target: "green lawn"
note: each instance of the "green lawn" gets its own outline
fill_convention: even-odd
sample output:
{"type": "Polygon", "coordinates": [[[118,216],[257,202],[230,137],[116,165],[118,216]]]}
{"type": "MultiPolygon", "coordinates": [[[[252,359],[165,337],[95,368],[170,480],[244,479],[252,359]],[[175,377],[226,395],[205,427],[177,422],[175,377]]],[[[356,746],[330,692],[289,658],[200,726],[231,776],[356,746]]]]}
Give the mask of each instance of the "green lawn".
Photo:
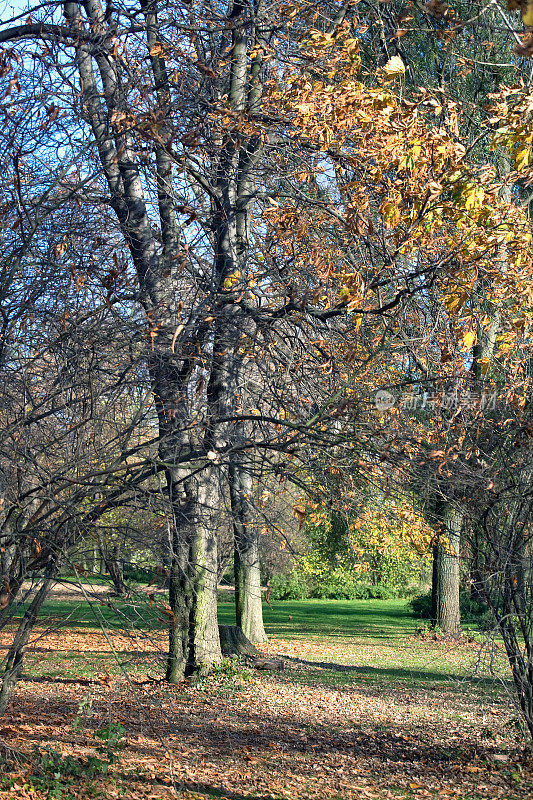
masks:
{"type": "MultiPolygon", "coordinates": [[[[340,638],[358,637],[360,641],[392,640],[413,634],[418,623],[411,614],[406,599],[382,600],[333,601],[329,600],[273,601],[273,610],[264,603],[263,608],[265,627],[269,635],[292,639],[314,637],[340,638]]],[[[140,626],[160,624],[157,602],[152,606],[147,599],[122,600],[115,598],[109,601],[47,601],[43,606],[41,618],[59,621],[70,627],[92,626],[101,621],[118,628],[128,623],[140,626]]],[[[234,603],[225,601],[219,604],[219,621],[223,624],[235,624],[234,603]]],[[[24,609],[22,604],[18,609],[17,617],[21,615],[24,609]]]]}
{"type": "MultiPolygon", "coordinates": [[[[269,638],[280,654],[309,662],[296,680],[342,685],[355,679],[378,684],[411,686],[462,691],[466,681],[470,691],[499,691],[489,668],[491,658],[493,671],[506,680],[508,676],[507,663],[500,652],[495,661],[489,652],[480,656],[476,645],[433,642],[415,634],[421,623],[411,615],[408,600],[382,600],[332,601],[325,600],[273,601],[273,610],[264,604],[264,622],[269,638]]],[[[90,632],[100,626],[110,631],[135,630],[150,632],[165,630],[167,622],[158,605],[162,599],[151,605],[145,598],[135,601],[112,600],[108,602],[48,601],[43,608],[42,619],[43,624],[90,632]]],[[[136,673],[148,667],[152,673],[164,669],[164,653],[157,659],[140,654],[121,662],[110,652],[72,652],[67,672],[89,677],[107,666],[111,672],[120,672],[126,667],[136,673]]],[[[58,673],[65,667],[59,654],[30,656],[27,662],[29,671],[37,670],[37,674],[58,673]]],[[[235,624],[234,605],[228,601],[219,603],[219,622],[226,624],[235,624]]]]}
{"type": "MultiPolygon", "coordinates": [[[[272,601],[273,611],[264,603],[263,608],[265,627],[268,634],[292,639],[300,637],[307,638],[311,632],[313,637],[332,637],[336,638],[357,637],[361,640],[388,640],[413,634],[417,623],[410,612],[408,601],[400,599],[392,600],[366,600],[344,601],[318,600],[288,601],[272,601]]],[[[233,606],[228,603],[220,603],[219,608],[219,619],[221,623],[235,624],[235,616],[233,606]]]]}

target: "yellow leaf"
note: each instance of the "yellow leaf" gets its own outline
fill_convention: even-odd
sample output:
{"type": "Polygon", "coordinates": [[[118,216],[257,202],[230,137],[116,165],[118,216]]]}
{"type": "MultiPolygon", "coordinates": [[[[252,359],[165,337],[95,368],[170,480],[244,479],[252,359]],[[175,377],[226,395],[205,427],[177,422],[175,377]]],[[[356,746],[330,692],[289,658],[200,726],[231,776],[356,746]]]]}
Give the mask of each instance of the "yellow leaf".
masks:
{"type": "Polygon", "coordinates": [[[235,270],[234,272],[227,277],[224,281],[224,289],[228,290],[235,286],[239,281],[241,274],[239,270],[235,270]]]}
{"type": "Polygon", "coordinates": [[[400,75],[402,75],[406,72],[405,66],[400,56],[393,56],[382,68],[382,72],[388,80],[390,80],[400,75]]]}
{"type": "Polygon", "coordinates": [[[298,519],[299,525],[299,529],[301,529],[304,523],[307,516],[307,510],[301,506],[293,506],[294,513],[298,519]]]}
{"type": "Polygon", "coordinates": [[[464,304],[468,298],[465,292],[461,291],[457,293],[452,293],[444,297],[444,303],[447,309],[452,313],[459,311],[464,304]]]}
{"type": "Polygon", "coordinates": [[[380,207],[380,211],[383,217],[385,223],[388,227],[392,227],[399,222],[401,216],[401,212],[399,207],[398,207],[397,203],[388,200],[383,202],[380,207]]]}
{"type": "Polygon", "coordinates": [[[471,330],[465,333],[462,340],[462,345],[464,350],[470,350],[475,343],[477,339],[476,333],[471,330]]]}
{"type": "Polygon", "coordinates": [[[533,26],[533,2],[530,1],[525,4],[521,6],[521,13],[522,19],[524,26],[529,27],[533,26]]]}
{"type": "Polygon", "coordinates": [[[176,352],[175,351],[175,345],[178,338],[184,329],[185,326],[183,324],[179,324],[176,329],[172,339],[171,348],[172,353],[176,352]]]}
{"type": "Polygon", "coordinates": [[[517,170],[521,171],[528,167],[531,161],[531,148],[527,145],[518,148],[515,153],[514,156],[515,165],[517,170]]]}
{"type": "Polygon", "coordinates": [[[54,250],[54,256],[57,258],[61,256],[66,250],[67,248],[67,244],[65,240],[63,240],[63,241],[55,245],[54,250]]]}

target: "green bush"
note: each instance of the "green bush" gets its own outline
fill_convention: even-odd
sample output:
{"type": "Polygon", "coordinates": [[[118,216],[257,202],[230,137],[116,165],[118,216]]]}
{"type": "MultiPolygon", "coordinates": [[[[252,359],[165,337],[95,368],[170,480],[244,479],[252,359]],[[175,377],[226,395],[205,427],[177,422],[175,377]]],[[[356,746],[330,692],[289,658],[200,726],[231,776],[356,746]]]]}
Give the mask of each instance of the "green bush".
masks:
{"type": "Polygon", "coordinates": [[[412,598],[409,604],[413,614],[417,618],[426,620],[430,620],[432,615],[432,593],[430,592],[423,593],[412,598]]]}
{"type": "Polygon", "coordinates": [[[325,577],[312,588],[310,597],[321,599],[336,599],[340,600],[345,599],[349,600],[366,599],[391,599],[398,596],[397,589],[384,583],[379,583],[374,585],[340,571],[336,571],[329,576],[325,577]]]}
{"type": "Polygon", "coordinates": [[[300,600],[310,598],[310,588],[308,580],[300,573],[294,570],[287,575],[281,574],[273,577],[270,585],[271,589],[270,598],[277,600],[300,600]]]}
{"type": "Polygon", "coordinates": [[[125,727],[119,723],[109,722],[107,726],[94,732],[94,736],[99,743],[96,747],[97,752],[110,764],[114,763],[118,757],[118,753],[125,745],[124,738],[126,731],[125,727]]]}
{"type": "Polygon", "coordinates": [[[491,627],[492,623],[492,619],[490,611],[487,605],[481,601],[475,599],[466,591],[461,591],[460,596],[460,610],[462,622],[469,623],[475,623],[479,627],[484,628],[491,627]]]}
{"type": "Polygon", "coordinates": [[[353,576],[348,574],[342,570],[336,570],[318,579],[314,584],[311,591],[311,597],[319,599],[355,600],[356,599],[366,599],[370,596],[369,591],[369,587],[353,576]]]}
{"type": "Polygon", "coordinates": [[[217,603],[235,603],[235,597],[234,592],[222,590],[220,588],[217,592],[217,603]]]}
{"type": "Polygon", "coordinates": [[[282,574],[274,576],[271,581],[271,598],[275,600],[327,599],[338,600],[377,599],[391,599],[398,596],[403,596],[402,589],[396,585],[383,582],[373,584],[369,581],[367,576],[340,567],[318,577],[309,575],[302,570],[294,569],[288,574],[282,574]]]}
{"type": "Polygon", "coordinates": [[[143,567],[139,565],[130,563],[124,564],[123,575],[125,581],[137,583],[147,583],[154,578],[154,568],[147,567],[143,567]]]}
{"type": "Polygon", "coordinates": [[[373,599],[382,599],[386,600],[395,598],[395,597],[399,596],[399,591],[397,587],[390,586],[386,583],[378,583],[378,584],[369,586],[369,597],[373,599]]]}

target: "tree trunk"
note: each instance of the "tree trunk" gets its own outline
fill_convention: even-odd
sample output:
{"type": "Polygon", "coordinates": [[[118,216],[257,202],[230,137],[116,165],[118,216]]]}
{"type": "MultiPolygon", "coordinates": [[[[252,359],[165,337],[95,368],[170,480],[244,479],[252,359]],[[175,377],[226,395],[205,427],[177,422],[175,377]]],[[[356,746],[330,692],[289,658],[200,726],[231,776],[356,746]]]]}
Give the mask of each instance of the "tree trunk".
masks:
{"type": "Polygon", "coordinates": [[[8,576],[11,571],[11,567],[16,556],[16,548],[14,544],[8,544],[10,537],[3,537],[0,540],[0,571],[2,576],[8,576]]]}
{"type": "Polygon", "coordinates": [[[119,561],[120,549],[120,545],[118,544],[114,545],[110,550],[106,547],[104,542],[101,542],[101,551],[106,569],[112,581],[116,594],[120,596],[126,593],[126,587],[124,582],[122,566],[119,561]]]}
{"type": "Polygon", "coordinates": [[[438,578],[439,574],[438,569],[438,546],[434,544],[432,554],[432,573],[431,596],[431,623],[434,627],[437,623],[437,608],[438,586],[438,578]]]}
{"type": "Polygon", "coordinates": [[[24,654],[32,631],[43,603],[52,585],[53,579],[58,569],[54,564],[48,571],[48,575],[44,578],[43,583],[27,610],[19,626],[7,655],[3,674],[1,678],[0,695],[0,718],[4,714],[11,700],[22,671],[24,654]]]}
{"type": "Polygon", "coordinates": [[[470,547],[469,562],[469,579],[470,595],[473,600],[479,603],[485,603],[483,567],[486,557],[486,543],[483,536],[477,526],[473,526],[472,534],[469,543],[470,547]]]}
{"type": "Polygon", "coordinates": [[[166,677],[169,682],[175,683],[192,674],[205,674],[212,664],[221,660],[221,654],[217,618],[217,539],[216,516],[218,508],[217,485],[212,467],[207,467],[194,477],[181,480],[183,476],[176,472],[167,476],[174,518],[169,581],[169,604],[172,613],[169,628],[169,649],[167,663],[166,677]]]}
{"type": "Polygon", "coordinates": [[[460,571],[459,567],[460,539],[463,520],[463,514],[449,503],[445,503],[441,518],[442,532],[448,541],[436,545],[437,554],[436,573],[437,580],[435,604],[436,624],[446,635],[458,635],[460,631],[460,610],[459,601],[460,571]]]}
{"type": "Polygon", "coordinates": [[[263,623],[259,552],[259,529],[255,523],[252,496],[252,479],[248,470],[233,459],[230,464],[230,493],[233,518],[235,549],[234,556],[236,621],[247,638],[254,643],[266,642],[267,638],[263,623]]]}
{"type": "Polygon", "coordinates": [[[228,625],[219,625],[219,632],[222,652],[224,656],[237,655],[258,655],[258,651],[243,633],[240,627],[228,625]]]}
{"type": "MultiPolygon", "coordinates": [[[[131,106],[121,60],[115,55],[116,38],[100,0],[93,0],[80,6],[73,2],[65,2],[65,17],[77,42],[76,51],[85,119],[90,124],[109,191],[109,197],[135,265],[139,281],[139,299],[148,318],[152,343],[150,373],[159,422],[160,454],[166,473],[171,520],[171,570],[169,592],[171,622],[167,678],[173,682],[194,671],[202,671],[221,656],[216,618],[216,543],[217,513],[227,472],[221,454],[228,451],[230,421],[235,400],[235,375],[231,365],[242,334],[243,319],[238,290],[232,304],[224,283],[230,275],[246,275],[247,231],[257,165],[262,144],[259,136],[243,147],[239,137],[222,128],[216,136],[214,151],[218,154],[212,185],[208,177],[192,178],[197,166],[190,165],[190,178],[200,195],[207,185],[209,219],[203,230],[208,230],[213,253],[213,271],[186,267],[187,237],[176,213],[175,161],[171,154],[176,133],[172,120],[171,84],[162,52],[153,52],[160,41],[156,2],[140,2],[146,25],[146,39],[153,76],[153,94],[161,119],[157,143],[153,147],[159,214],[159,232],[145,192],[143,170],[133,132],[116,117],[131,106]],[[98,30],[99,48],[90,47],[80,33],[98,30]],[[199,388],[199,378],[208,376],[208,389],[199,388]]],[[[233,114],[243,114],[247,104],[254,109],[258,106],[265,72],[260,58],[249,77],[248,5],[236,2],[229,7],[228,29],[231,33],[227,94],[233,114]]],[[[255,24],[266,15],[264,0],[259,0],[254,12],[255,24]]],[[[258,42],[267,34],[258,32],[258,42]]]]}

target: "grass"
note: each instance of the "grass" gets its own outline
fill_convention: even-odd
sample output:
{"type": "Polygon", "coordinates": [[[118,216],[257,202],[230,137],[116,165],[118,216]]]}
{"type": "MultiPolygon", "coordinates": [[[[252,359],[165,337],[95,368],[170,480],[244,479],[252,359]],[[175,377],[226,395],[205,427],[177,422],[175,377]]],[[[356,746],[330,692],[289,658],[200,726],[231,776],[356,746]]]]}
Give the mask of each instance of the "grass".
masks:
{"type": "MultiPolygon", "coordinates": [[[[463,691],[466,682],[470,691],[499,691],[487,668],[488,653],[480,662],[477,648],[444,643],[428,646],[428,641],[415,635],[421,624],[412,616],[407,599],[332,601],[327,600],[275,601],[272,609],[263,605],[265,628],[271,640],[279,642],[280,655],[305,652],[306,670],[293,679],[297,682],[341,686],[357,680],[380,685],[426,688],[431,691],[442,689],[463,691]],[[321,667],[313,668],[315,662],[321,662],[321,667]]],[[[160,657],[139,652],[118,660],[104,640],[93,652],[85,645],[77,652],[73,648],[66,666],[62,653],[48,653],[28,657],[28,668],[43,674],[91,677],[102,672],[106,666],[112,674],[120,674],[126,668],[134,675],[148,669],[152,672],[163,669],[167,619],[160,609],[161,597],[152,605],[144,598],[132,601],[115,598],[111,602],[50,600],[43,607],[41,624],[76,631],[79,639],[85,630],[90,638],[94,629],[100,627],[109,632],[147,632],[151,636],[159,636],[160,657]]],[[[236,624],[233,604],[222,601],[219,605],[219,621],[224,624],[236,624]]],[[[509,678],[505,659],[498,656],[495,663],[502,678],[509,678]]]]}
{"type": "MultiPolygon", "coordinates": [[[[119,598],[113,598],[109,601],[91,600],[49,600],[43,604],[40,616],[43,623],[59,624],[63,627],[71,628],[88,627],[93,628],[103,623],[113,629],[122,629],[126,627],[134,627],[140,629],[155,626],[163,627],[163,620],[159,619],[157,608],[153,608],[145,598],[138,601],[123,600],[119,598]]],[[[26,608],[25,603],[20,603],[15,610],[14,615],[15,620],[20,619],[26,608]]]]}
{"type": "MultiPolygon", "coordinates": [[[[410,611],[406,599],[382,600],[333,601],[329,600],[275,601],[273,609],[264,604],[263,611],[266,634],[293,640],[306,639],[311,634],[314,638],[341,639],[355,637],[362,643],[382,641],[389,642],[413,635],[419,624],[410,611]]],[[[152,606],[146,598],[126,600],[119,598],[102,601],[48,600],[43,606],[41,614],[43,621],[60,624],[69,627],[91,627],[103,623],[112,628],[121,629],[126,625],[141,629],[147,627],[166,627],[166,621],[162,619],[158,600],[152,606]]],[[[219,602],[218,616],[220,624],[235,624],[235,613],[233,603],[219,602]]],[[[15,611],[15,618],[21,618],[26,606],[21,603],[15,611]]]]}
{"type": "MultiPolygon", "coordinates": [[[[417,623],[410,612],[407,600],[395,599],[393,600],[366,600],[344,601],[318,600],[290,601],[274,601],[272,609],[265,605],[263,609],[265,628],[268,634],[292,639],[307,638],[311,632],[313,637],[336,638],[357,637],[360,642],[397,639],[414,633],[417,623]]],[[[234,609],[224,602],[219,607],[219,621],[226,624],[235,624],[234,609]]]]}

